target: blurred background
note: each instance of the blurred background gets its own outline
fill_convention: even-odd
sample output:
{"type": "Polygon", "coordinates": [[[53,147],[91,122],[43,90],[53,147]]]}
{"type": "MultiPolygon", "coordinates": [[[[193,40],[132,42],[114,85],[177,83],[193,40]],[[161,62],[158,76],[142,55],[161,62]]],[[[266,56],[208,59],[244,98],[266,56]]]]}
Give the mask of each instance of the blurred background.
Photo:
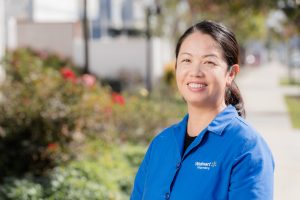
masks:
{"type": "Polygon", "coordinates": [[[177,91],[174,73],[175,55],[175,47],[177,39],[189,26],[203,19],[211,19],[222,23],[229,27],[236,35],[240,45],[240,63],[242,68],[237,80],[245,100],[247,120],[260,131],[272,149],[276,163],[274,199],[300,199],[300,171],[300,74],[300,0],[217,0],[213,1],[205,0],[0,0],[0,179],[0,199],[102,199],[121,200],[129,198],[135,174],[150,141],[159,131],[182,118],[186,112],[185,104],[177,91]]]}

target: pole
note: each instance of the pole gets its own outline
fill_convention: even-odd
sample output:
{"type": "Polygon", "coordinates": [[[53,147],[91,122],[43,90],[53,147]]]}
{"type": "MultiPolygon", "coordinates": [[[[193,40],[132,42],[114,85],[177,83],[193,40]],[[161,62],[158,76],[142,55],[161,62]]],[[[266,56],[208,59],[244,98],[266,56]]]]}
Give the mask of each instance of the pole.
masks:
{"type": "Polygon", "coordinates": [[[6,50],[7,32],[6,14],[6,1],[4,0],[0,0],[0,61],[2,61],[2,57],[4,56],[6,50]]]}
{"type": "Polygon", "coordinates": [[[5,44],[6,30],[6,22],[5,14],[6,16],[5,10],[6,4],[5,0],[0,0],[0,85],[4,82],[5,78],[5,71],[3,67],[2,60],[5,54],[5,50],[6,42],[5,44]]]}
{"type": "Polygon", "coordinates": [[[151,42],[151,38],[150,21],[151,11],[150,7],[147,7],[146,12],[146,88],[150,94],[152,90],[152,72],[151,68],[152,62],[152,54],[151,50],[152,50],[151,42]]]}
{"type": "Polygon", "coordinates": [[[28,17],[31,22],[35,21],[34,20],[34,13],[33,0],[29,0],[27,9],[28,13],[28,17]]]}
{"type": "Polygon", "coordinates": [[[82,22],[83,26],[83,30],[84,46],[84,62],[85,60],[84,64],[84,68],[83,72],[85,73],[89,73],[89,29],[88,24],[87,7],[87,0],[83,0],[83,18],[82,22]]]}

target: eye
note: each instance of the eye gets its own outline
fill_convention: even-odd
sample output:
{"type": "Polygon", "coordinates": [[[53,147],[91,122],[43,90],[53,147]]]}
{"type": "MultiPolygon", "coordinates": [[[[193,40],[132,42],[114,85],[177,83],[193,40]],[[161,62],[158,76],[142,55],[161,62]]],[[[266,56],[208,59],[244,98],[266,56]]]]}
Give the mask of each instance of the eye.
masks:
{"type": "Polygon", "coordinates": [[[185,63],[190,63],[191,61],[191,59],[185,58],[187,59],[182,59],[182,61],[180,62],[185,63]]]}
{"type": "Polygon", "coordinates": [[[204,65],[214,67],[212,66],[216,66],[216,64],[214,62],[210,61],[204,61],[204,65]]]}

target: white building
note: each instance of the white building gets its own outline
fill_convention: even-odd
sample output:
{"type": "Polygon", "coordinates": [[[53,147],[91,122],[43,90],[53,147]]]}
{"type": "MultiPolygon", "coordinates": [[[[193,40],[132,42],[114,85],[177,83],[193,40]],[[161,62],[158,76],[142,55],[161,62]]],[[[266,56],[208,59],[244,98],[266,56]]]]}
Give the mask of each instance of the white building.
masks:
{"type": "MultiPolygon", "coordinates": [[[[144,12],[146,3],[147,4],[153,0],[87,0],[88,13],[88,17],[90,21],[91,35],[94,38],[99,38],[102,36],[116,35],[118,33],[127,33],[121,30],[137,30],[141,31],[145,29],[145,16],[144,12]]],[[[23,4],[27,5],[26,12],[32,12],[32,19],[36,22],[74,22],[81,19],[83,12],[83,0],[26,0],[23,4]]]]}
{"type": "Polygon", "coordinates": [[[130,31],[141,32],[145,29],[145,1],[139,0],[96,0],[95,5],[99,4],[95,7],[98,8],[97,15],[94,15],[94,19],[91,19],[92,23],[92,38],[98,38],[108,36],[113,36],[123,34],[130,34],[130,31]]]}
{"type": "MultiPolygon", "coordinates": [[[[88,15],[90,22],[90,27],[91,39],[89,42],[89,67],[90,71],[101,77],[107,77],[116,78],[123,74],[133,74],[142,78],[146,78],[147,46],[147,42],[143,33],[145,32],[145,5],[151,5],[152,0],[87,0],[88,4],[88,15]]],[[[6,18],[15,19],[17,28],[12,23],[11,28],[6,27],[10,33],[10,39],[12,44],[16,43],[15,47],[26,46],[38,49],[53,51],[72,58],[77,65],[82,65],[84,60],[83,45],[82,35],[80,21],[82,17],[82,0],[24,0],[21,4],[15,3],[20,0],[11,0],[9,6],[9,11],[6,18]],[[16,32],[15,37],[12,33],[16,32]]],[[[152,46],[151,55],[151,64],[153,81],[161,76],[163,72],[163,66],[172,60],[173,56],[173,48],[168,39],[158,38],[153,38],[151,42],[152,46]]]]}

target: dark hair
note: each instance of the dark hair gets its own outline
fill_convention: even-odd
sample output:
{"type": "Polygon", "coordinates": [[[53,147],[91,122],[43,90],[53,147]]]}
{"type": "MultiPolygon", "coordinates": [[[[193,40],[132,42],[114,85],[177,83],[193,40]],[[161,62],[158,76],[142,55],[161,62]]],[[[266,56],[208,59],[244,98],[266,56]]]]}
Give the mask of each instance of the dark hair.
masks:
{"type": "MultiPolygon", "coordinates": [[[[195,32],[199,32],[210,35],[220,46],[223,51],[223,55],[226,61],[228,66],[228,70],[230,70],[231,66],[239,63],[239,46],[237,41],[233,32],[232,32],[227,28],[221,24],[211,21],[204,20],[194,25],[187,29],[184,33],[179,39],[177,43],[175,52],[176,54],[176,59],[177,59],[182,44],[185,39],[190,35],[195,32]]],[[[228,105],[230,104],[234,106],[238,112],[239,116],[245,117],[245,112],[243,99],[240,92],[238,87],[234,81],[233,81],[231,85],[226,88],[225,95],[225,104],[228,105]]],[[[177,63],[176,66],[177,68],[177,63]]]]}

